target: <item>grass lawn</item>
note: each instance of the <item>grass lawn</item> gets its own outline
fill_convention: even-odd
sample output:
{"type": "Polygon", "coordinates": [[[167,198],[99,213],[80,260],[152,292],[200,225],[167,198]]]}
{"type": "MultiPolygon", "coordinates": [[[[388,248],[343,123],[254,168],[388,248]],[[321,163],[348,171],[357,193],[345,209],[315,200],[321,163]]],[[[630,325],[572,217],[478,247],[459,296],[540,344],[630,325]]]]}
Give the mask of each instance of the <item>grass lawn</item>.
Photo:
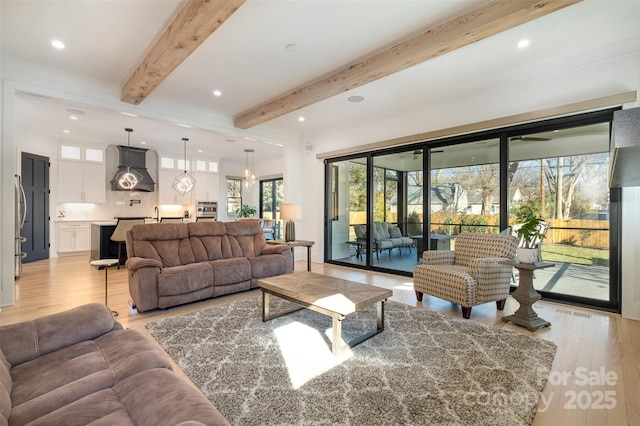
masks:
{"type": "Polygon", "coordinates": [[[562,245],[542,244],[542,259],[545,261],[570,263],[586,265],[591,265],[608,266],[609,262],[609,250],[586,248],[567,245],[562,245]]]}

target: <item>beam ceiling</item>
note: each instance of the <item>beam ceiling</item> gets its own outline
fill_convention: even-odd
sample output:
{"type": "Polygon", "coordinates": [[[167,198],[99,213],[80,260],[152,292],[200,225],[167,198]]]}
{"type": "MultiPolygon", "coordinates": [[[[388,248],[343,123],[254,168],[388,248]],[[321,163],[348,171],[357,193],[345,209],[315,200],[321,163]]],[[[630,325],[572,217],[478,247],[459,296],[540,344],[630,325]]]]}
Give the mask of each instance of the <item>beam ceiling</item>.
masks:
{"type": "Polygon", "coordinates": [[[353,63],[334,73],[284,94],[275,99],[251,109],[236,117],[233,124],[238,128],[247,129],[265,122],[392,74],[505,31],[579,2],[582,0],[496,0],[479,8],[451,20],[390,48],[375,54],[359,62],[353,63]]]}
{"type": "Polygon", "coordinates": [[[231,16],[246,0],[186,0],[184,5],[143,59],[123,87],[121,93],[121,101],[138,105],[176,68],[199,46],[231,16]]]}

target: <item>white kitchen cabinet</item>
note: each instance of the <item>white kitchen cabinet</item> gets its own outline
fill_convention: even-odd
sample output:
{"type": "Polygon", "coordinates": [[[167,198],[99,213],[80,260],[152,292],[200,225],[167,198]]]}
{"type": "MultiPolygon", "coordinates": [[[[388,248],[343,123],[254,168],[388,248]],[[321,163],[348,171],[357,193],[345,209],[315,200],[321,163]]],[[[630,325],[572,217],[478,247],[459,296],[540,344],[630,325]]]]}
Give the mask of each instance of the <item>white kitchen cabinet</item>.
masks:
{"type": "Polygon", "coordinates": [[[219,181],[217,173],[205,172],[199,172],[194,175],[197,180],[195,190],[195,196],[196,200],[211,201],[218,201],[219,191],[219,181]]]}
{"type": "MultiPolygon", "coordinates": [[[[184,196],[177,192],[172,186],[175,178],[184,171],[168,170],[159,170],[159,181],[157,186],[158,190],[159,204],[189,205],[193,203],[193,190],[185,194],[184,196]]],[[[197,188],[199,182],[195,183],[197,188]]]]}
{"type": "Polygon", "coordinates": [[[91,246],[91,229],[90,222],[71,221],[69,222],[60,222],[57,224],[58,228],[57,245],[56,251],[59,253],[78,252],[89,251],[91,246]]]}
{"type": "Polygon", "coordinates": [[[58,166],[58,202],[74,202],[97,203],[104,203],[106,194],[106,169],[104,163],[95,163],[89,162],[60,160],[58,166]]]}

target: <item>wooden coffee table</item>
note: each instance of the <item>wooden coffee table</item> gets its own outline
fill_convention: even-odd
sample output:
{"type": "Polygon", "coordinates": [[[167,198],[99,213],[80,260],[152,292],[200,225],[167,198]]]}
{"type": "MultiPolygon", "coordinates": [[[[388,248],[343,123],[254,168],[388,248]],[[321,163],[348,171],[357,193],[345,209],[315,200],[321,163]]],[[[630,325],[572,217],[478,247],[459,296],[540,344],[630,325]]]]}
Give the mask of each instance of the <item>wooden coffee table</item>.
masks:
{"type": "Polygon", "coordinates": [[[279,276],[257,280],[257,284],[262,290],[263,307],[262,314],[265,321],[305,308],[321,313],[332,318],[332,332],[333,336],[332,351],[335,356],[344,349],[353,347],[376,334],[384,331],[384,302],[394,293],[390,290],[315,273],[301,271],[279,276]],[[342,322],[346,316],[375,303],[377,311],[377,328],[368,332],[345,344],[342,338],[342,322]],[[302,307],[271,315],[269,302],[271,295],[302,305],[302,307]]]}

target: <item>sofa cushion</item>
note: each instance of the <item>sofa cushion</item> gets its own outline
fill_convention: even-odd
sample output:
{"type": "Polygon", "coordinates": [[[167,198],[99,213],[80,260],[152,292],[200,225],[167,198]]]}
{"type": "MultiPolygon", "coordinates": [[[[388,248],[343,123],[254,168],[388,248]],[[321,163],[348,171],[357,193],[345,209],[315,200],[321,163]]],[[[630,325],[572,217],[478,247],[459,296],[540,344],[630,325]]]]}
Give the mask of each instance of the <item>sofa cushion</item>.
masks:
{"type": "Polygon", "coordinates": [[[163,268],[157,277],[158,285],[158,296],[166,296],[175,295],[193,292],[213,285],[213,273],[211,265],[205,262],[199,262],[186,265],[163,268]]]}
{"type": "Polygon", "coordinates": [[[44,417],[85,397],[110,388],[115,384],[128,377],[150,368],[163,368],[170,369],[169,361],[160,348],[140,333],[133,330],[117,330],[92,340],[80,342],[13,367],[11,371],[13,382],[11,424],[24,424],[42,417],[45,425],[44,417]]]}
{"type": "Polygon", "coordinates": [[[241,257],[236,258],[222,259],[209,262],[213,270],[213,285],[215,286],[239,283],[250,280],[251,278],[251,263],[247,258],[241,257]]]}
{"type": "Polygon", "coordinates": [[[236,222],[226,222],[225,224],[231,252],[229,257],[225,252],[225,258],[232,257],[249,257],[260,256],[262,248],[266,246],[266,240],[259,221],[238,221],[236,222]]]}
{"type": "Polygon", "coordinates": [[[127,240],[133,242],[128,249],[131,253],[133,257],[140,257],[157,260],[162,263],[163,267],[169,267],[189,264],[195,262],[195,257],[190,243],[187,224],[169,223],[160,223],[156,224],[135,225],[130,231],[130,235],[127,240]]]}
{"type": "Polygon", "coordinates": [[[389,224],[386,222],[374,222],[373,231],[373,238],[377,240],[389,239],[390,238],[389,231],[389,224]]]}
{"type": "Polygon", "coordinates": [[[11,366],[6,359],[1,349],[0,350],[0,425],[6,424],[11,412],[11,400],[12,380],[10,374],[10,370],[11,366]]]}
{"type": "Polygon", "coordinates": [[[399,227],[395,226],[394,226],[390,228],[390,238],[402,238],[402,232],[399,227]]]}
{"type": "Polygon", "coordinates": [[[197,262],[221,259],[225,257],[224,253],[227,253],[227,257],[231,257],[231,251],[226,234],[226,226],[224,222],[192,222],[188,224],[189,234],[193,252],[197,262]]]}
{"type": "Polygon", "coordinates": [[[113,389],[136,425],[144,426],[171,425],[179,425],[186,417],[191,421],[213,426],[229,424],[203,394],[194,391],[189,384],[181,380],[173,373],[167,370],[157,369],[142,372],[119,383],[113,389]]]}
{"type": "Polygon", "coordinates": [[[107,388],[86,395],[65,405],[54,411],[49,412],[34,420],[29,424],[36,425],[98,425],[112,425],[125,426],[134,425],[128,413],[111,387],[107,388]]]}
{"type": "Polygon", "coordinates": [[[366,239],[366,225],[354,225],[354,230],[357,239],[362,240],[366,239]]]}
{"type": "Polygon", "coordinates": [[[287,258],[279,254],[263,255],[262,256],[247,258],[251,264],[251,272],[252,278],[264,278],[284,274],[288,272],[287,264],[288,266],[287,258]]]}
{"type": "Polygon", "coordinates": [[[88,304],[63,312],[51,315],[31,321],[8,325],[0,327],[0,345],[7,360],[11,365],[15,366],[43,355],[74,344],[95,338],[115,329],[122,329],[121,325],[115,320],[110,310],[101,303],[88,304]]]}
{"type": "Polygon", "coordinates": [[[460,233],[456,239],[455,248],[455,264],[470,267],[472,260],[480,258],[502,258],[511,259],[515,257],[517,248],[517,238],[512,236],[500,234],[470,233],[460,233]]]}

